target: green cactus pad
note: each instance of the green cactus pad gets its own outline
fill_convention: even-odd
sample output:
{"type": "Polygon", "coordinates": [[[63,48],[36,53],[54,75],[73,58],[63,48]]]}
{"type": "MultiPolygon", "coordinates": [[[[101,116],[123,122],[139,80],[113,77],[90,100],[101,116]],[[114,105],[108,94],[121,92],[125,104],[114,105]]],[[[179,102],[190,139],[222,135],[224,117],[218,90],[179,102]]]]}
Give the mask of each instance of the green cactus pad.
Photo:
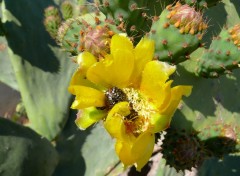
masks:
{"type": "MultiPolygon", "coordinates": [[[[240,59],[239,55],[240,51],[240,47],[239,47],[237,42],[232,39],[232,37],[230,33],[231,29],[227,30],[228,29],[223,29],[218,37],[215,37],[212,42],[209,49],[205,51],[201,58],[200,57],[199,62],[197,70],[197,74],[204,77],[217,77],[221,74],[231,73],[231,70],[235,69],[239,67],[240,59]]],[[[240,33],[240,31],[237,32],[240,33]]]]}
{"type": "Polygon", "coordinates": [[[158,20],[153,23],[151,30],[148,36],[155,41],[155,45],[156,49],[155,52],[155,56],[158,60],[162,61],[166,61],[175,64],[182,62],[188,59],[190,54],[199,47],[201,46],[201,42],[203,31],[206,27],[206,24],[204,23],[200,13],[197,12],[192,8],[185,4],[184,7],[178,3],[178,6],[181,6],[197,16],[196,20],[200,24],[191,24],[191,22],[184,24],[184,20],[181,25],[181,21],[174,19],[171,22],[171,17],[175,10],[171,6],[163,11],[158,20]]]}
{"type": "Polygon", "coordinates": [[[68,117],[68,113],[71,96],[67,90],[68,85],[73,72],[74,65],[60,49],[52,41],[44,28],[43,21],[43,17],[44,9],[51,5],[49,0],[48,2],[40,0],[31,1],[25,0],[8,0],[1,3],[6,7],[3,14],[6,15],[6,10],[13,15],[3,16],[6,20],[4,26],[10,34],[6,36],[8,43],[8,52],[16,77],[23,102],[25,106],[30,123],[29,125],[36,131],[43,136],[49,139],[55,138],[62,129],[68,117]],[[13,17],[15,17],[14,22],[13,17]]]}
{"type": "Polygon", "coordinates": [[[0,149],[0,176],[25,176],[29,175],[40,176],[51,176],[54,171],[56,166],[58,162],[58,155],[56,151],[50,142],[40,136],[35,132],[29,128],[19,125],[6,119],[0,117],[0,144],[1,142],[0,149]]]}
{"type": "Polygon", "coordinates": [[[18,90],[18,86],[15,75],[8,53],[8,45],[5,37],[0,37],[0,68],[1,72],[0,77],[0,81],[4,83],[12,88],[16,90],[18,90]]]}

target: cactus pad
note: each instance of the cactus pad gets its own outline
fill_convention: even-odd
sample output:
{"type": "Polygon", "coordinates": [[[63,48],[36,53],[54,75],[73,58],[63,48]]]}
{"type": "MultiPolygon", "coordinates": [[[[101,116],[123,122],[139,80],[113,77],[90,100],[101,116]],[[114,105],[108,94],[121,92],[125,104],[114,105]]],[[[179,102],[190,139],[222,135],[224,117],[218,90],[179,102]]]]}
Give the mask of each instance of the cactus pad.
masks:
{"type": "Polygon", "coordinates": [[[198,12],[193,8],[187,5],[183,5],[178,3],[174,6],[170,5],[163,11],[158,20],[153,23],[149,36],[155,41],[156,46],[156,50],[155,54],[157,58],[161,61],[166,61],[171,63],[176,64],[183,61],[188,59],[190,54],[200,46],[201,46],[201,41],[204,31],[208,27],[200,12],[198,12]]]}

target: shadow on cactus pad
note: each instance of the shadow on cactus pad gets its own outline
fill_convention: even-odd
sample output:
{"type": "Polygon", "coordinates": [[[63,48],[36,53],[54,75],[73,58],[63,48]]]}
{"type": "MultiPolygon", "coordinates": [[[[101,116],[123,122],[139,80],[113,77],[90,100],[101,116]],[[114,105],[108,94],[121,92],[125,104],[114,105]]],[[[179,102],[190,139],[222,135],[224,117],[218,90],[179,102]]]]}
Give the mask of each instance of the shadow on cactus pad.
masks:
{"type": "Polygon", "coordinates": [[[49,141],[48,141],[29,128],[19,125],[13,122],[6,119],[0,117],[0,144],[1,142],[0,149],[0,176],[7,176],[13,175],[24,176],[30,175],[39,176],[51,176],[58,162],[58,155],[56,151],[49,141]]]}
{"type": "Polygon", "coordinates": [[[205,175],[214,176],[239,176],[240,174],[240,169],[239,165],[240,161],[240,157],[239,156],[229,155],[225,155],[223,159],[213,158],[211,158],[205,161],[201,167],[199,169],[198,175],[201,176],[207,176],[205,175]]]}
{"type": "Polygon", "coordinates": [[[60,155],[60,161],[53,175],[54,176],[67,176],[65,175],[74,176],[78,176],[83,175],[87,176],[100,175],[118,175],[123,169],[121,165],[119,164],[119,160],[116,155],[114,149],[114,143],[112,139],[108,133],[105,130],[101,124],[97,124],[92,127],[87,129],[88,130],[80,131],[74,121],[76,118],[76,111],[71,111],[70,114],[71,115],[65,127],[62,132],[56,140],[56,148],[60,155]]]}
{"type": "Polygon", "coordinates": [[[32,3],[39,3],[25,0],[20,0],[18,1],[5,1],[5,6],[7,10],[6,12],[12,15],[8,16],[8,20],[13,20],[7,22],[3,24],[7,32],[6,37],[8,41],[8,44],[14,54],[21,56],[23,64],[25,59],[27,61],[32,65],[41,69],[48,72],[54,72],[52,73],[58,72],[60,68],[60,64],[53,52],[48,45],[56,45],[49,35],[46,31],[43,24],[44,18],[44,9],[51,5],[53,5],[53,1],[46,1],[42,2],[37,5],[32,3]],[[28,11],[28,13],[23,13],[23,11],[28,11]]]}
{"type": "Polygon", "coordinates": [[[240,5],[239,0],[230,0],[231,3],[233,3],[236,9],[239,16],[240,16],[240,5]]]}
{"type": "Polygon", "coordinates": [[[236,147],[237,143],[236,141],[230,138],[224,137],[213,137],[215,138],[206,139],[208,140],[204,141],[203,142],[207,150],[208,149],[210,151],[213,156],[221,158],[225,154],[239,152],[236,147]]]}

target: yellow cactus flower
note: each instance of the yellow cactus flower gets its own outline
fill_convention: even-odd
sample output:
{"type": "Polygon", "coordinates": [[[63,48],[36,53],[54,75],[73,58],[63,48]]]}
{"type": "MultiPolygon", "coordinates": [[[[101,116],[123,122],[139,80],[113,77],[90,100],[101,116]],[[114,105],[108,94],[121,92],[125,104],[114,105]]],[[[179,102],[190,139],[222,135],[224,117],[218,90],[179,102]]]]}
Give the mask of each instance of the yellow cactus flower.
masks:
{"type": "Polygon", "coordinates": [[[146,38],[142,39],[135,48],[129,38],[121,35],[114,35],[111,40],[110,47],[110,54],[104,56],[106,57],[98,62],[92,54],[87,52],[80,54],[77,60],[79,67],[73,76],[68,90],[77,97],[70,108],[79,109],[78,118],[77,116],[76,123],[80,129],[85,129],[102,119],[105,128],[116,141],[115,150],[120,159],[125,166],[135,165],[138,171],[147,163],[152,154],[155,140],[155,133],[159,132],[168,128],[173,115],[183,95],[188,96],[191,92],[192,86],[179,86],[171,87],[172,80],[169,80],[169,76],[175,71],[175,66],[171,66],[166,63],[155,60],[153,60],[154,48],[154,42],[146,38]]]}

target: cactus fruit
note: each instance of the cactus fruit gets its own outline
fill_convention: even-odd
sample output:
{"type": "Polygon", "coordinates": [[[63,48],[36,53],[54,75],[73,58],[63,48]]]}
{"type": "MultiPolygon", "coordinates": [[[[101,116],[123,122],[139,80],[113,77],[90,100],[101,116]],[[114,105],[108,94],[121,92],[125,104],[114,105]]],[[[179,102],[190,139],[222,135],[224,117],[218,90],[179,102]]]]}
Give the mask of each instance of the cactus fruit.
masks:
{"type": "Polygon", "coordinates": [[[114,33],[114,32],[110,30],[109,26],[101,26],[99,25],[94,28],[90,27],[88,27],[85,31],[81,31],[80,39],[81,43],[80,48],[81,51],[88,51],[98,58],[103,57],[108,53],[110,52],[110,40],[114,33]]]}
{"type": "Polygon", "coordinates": [[[64,23],[61,26],[58,31],[58,40],[60,45],[68,52],[73,56],[77,56],[80,53],[84,51],[89,51],[98,58],[103,56],[109,52],[109,44],[111,38],[113,34],[117,32],[121,32],[117,26],[110,21],[105,20],[105,15],[98,13],[100,14],[88,14],[78,18],[73,18],[69,19],[64,23]]]}
{"type": "Polygon", "coordinates": [[[203,144],[198,138],[196,134],[198,133],[194,132],[190,134],[189,134],[184,131],[178,131],[174,129],[170,128],[166,130],[167,134],[164,137],[162,148],[163,158],[165,158],[167,163],[166,164],[172,166],[170,167],[174,167],[177,171],[191,170],[192,167],[196,167],[200,165],[203,161],[204,159],[208,157],[208,153],[203,144]]]}
{"type": "Polygon", "coordinates": [[[73,17],[73,6],[71,2],[69,1],[64,1],[61,5],[61,11],[63,19],[66,20],[73,17]]]}
{"type": "Polygon", "coordinates": [[[53,39],[56,39],[57,35],[57,32],[62,20],[61,19],[60,13],[59,12],[57,8],[53,6],[49,6],[49,7],[45,9],[44,14],[45,17],[44,22],[45,27],[47,31],[53,39]]]}
{"type": "Polygon", "coordinates": [[[204,77],[217,77],[221,74],[231,73],[231,70],[239,67],[240,59],[239,55],[240,47],[240,24],[238,24],[233,27],[229,29],[223,29],[218,37],[215,37],[212,42],[208,50],[205,50],[204,54],[202,56],[199,60],[199,62],[197,70],[197,74],[204,77]]]}
{"type": "Polygon", "coordinates": [[[186,4],[184,5],[178,2],[175,6],[169,5],[162,13],[157,21],[154,21],[150,32],[148,36],[155,41],[156,46],[155,57],[161,61],[166,61],[175,64],[179,63],[188,59],[190,54],[199,47],[201,46],[201,41],[204,31],[207,27],[206,21],[203,18],[202,14],[193,8],[186,4]]]}

